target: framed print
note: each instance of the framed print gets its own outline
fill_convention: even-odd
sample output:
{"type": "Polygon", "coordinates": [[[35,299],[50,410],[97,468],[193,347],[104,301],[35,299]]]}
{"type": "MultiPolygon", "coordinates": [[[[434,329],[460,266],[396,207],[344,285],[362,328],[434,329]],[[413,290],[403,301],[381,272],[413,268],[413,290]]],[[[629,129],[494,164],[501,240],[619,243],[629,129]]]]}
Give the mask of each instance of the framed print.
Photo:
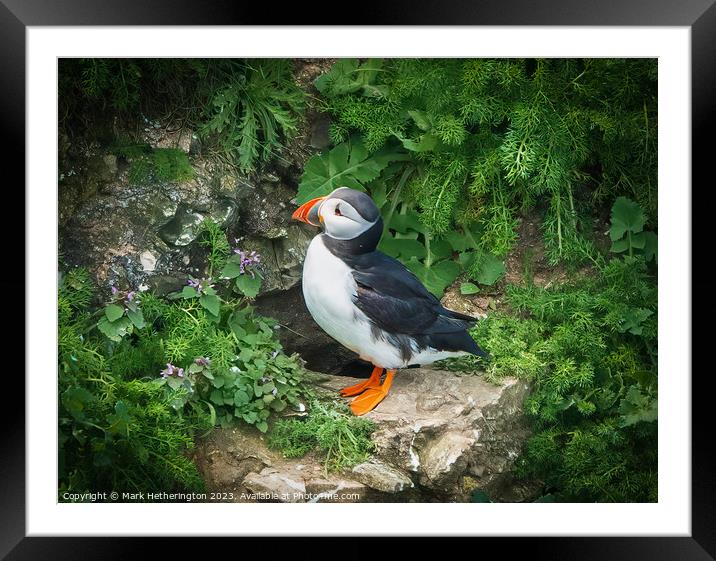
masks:
{"type": "Polygon", "coordinates": [[[354,26],[279,26],[292,9],[266,23],[252,8],[240,15],[229,7],[108,5],[103,9],[70,3],[56,12],[38,4],[6,2],[1,7],[7,85],[2,92],[10,163],[25,160],[28,243],[26,385],[11,377],[6,395],[25,393],[25,409],[6,419],[3,551],[11,559],[138,555],[147,537],[158,536],[168,553],[189,548],[177,536],[246,538],[297,537],[471,537],[509,551],[515,545],[542,559],[709,559],[714,552],[713,464],[701,433],[709,424],[703,375],[692,375],[691,324],[692,243],[707,256],[706,235],[690,237],[693,170],[706,169],[713,110],[716,9],[706,1],[674,6],[627,3],[618,10],[559,2],[548,12],[526,3],[442,6],[439,12],[382,6],[377,20],[354,26]]]}

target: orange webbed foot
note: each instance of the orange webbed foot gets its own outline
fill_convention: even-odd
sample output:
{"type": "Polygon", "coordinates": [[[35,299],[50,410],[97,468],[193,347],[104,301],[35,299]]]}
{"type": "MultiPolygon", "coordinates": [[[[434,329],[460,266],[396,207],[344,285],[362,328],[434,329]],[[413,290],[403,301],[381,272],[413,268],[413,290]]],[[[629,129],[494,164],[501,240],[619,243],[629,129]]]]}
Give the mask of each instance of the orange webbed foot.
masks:
{"type": "Polygon", "coordinates": [[[383,369],[379,367],[374,367],[370,377],[366,380],[357,384],[341,389],[340,393],[342,397],[348,397],[355,396],[370,388],[380,388],[380,381],[383,369]]]}
{"type": "Polygon", "coordinates": [[[377,387],[369,387],[366,389],[351,402],[350,407],[353,413],[358,416],[363,415],[371,411],[387,396],[391,386],[395,371],[391,370],[387,372],[385,380],[383,384],[377,387]]]}

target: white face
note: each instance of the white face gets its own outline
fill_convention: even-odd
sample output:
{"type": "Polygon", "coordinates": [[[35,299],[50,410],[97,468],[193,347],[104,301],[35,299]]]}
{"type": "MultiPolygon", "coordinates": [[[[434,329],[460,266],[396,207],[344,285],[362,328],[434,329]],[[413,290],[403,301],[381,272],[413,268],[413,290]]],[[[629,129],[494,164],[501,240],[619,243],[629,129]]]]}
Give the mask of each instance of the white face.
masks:
{"type": "Polygon", "coordinates": [[[326,234],[335,239],[346,240],[355,238],[370,228],[376,221],[370,222],[365,219],[347,202],[341,199],[335,198],[328,198],[320,204],[318,212],[319,217],[325,229],[326,234]]]}

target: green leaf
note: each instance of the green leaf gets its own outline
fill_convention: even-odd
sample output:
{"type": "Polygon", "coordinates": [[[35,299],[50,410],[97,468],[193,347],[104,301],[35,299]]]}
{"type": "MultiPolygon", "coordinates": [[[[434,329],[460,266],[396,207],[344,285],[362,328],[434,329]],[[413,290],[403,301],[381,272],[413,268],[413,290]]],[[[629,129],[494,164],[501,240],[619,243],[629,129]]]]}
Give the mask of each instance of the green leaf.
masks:
{"type": "Polygon", "coordinates": [[[429,249],[432,260],[436,261],[444,259],[451,257],[453,252],[450,244],[446,240],[438,239],[431,239],[429,249]]]}
{"type": "Polygon", "coordinates": [[[107,319],[111,322],[115,321],[124,315],[124,308],[121,307],[115,304],[111,304],[106,306],[104,311],[107,319]]]}
{"type": "Polygon", "coordinates": [[[620,239],[613,241],[610,250],[613,253],[621,253],[627,251],[629,248],[629,244],[627,238],[623,239],[620,239]]]}
{"type": "Polygon", "coordinates": [[[240,407],[250,402],[250,398],[248,394],[242,390],[238,390],[234,395],[234,406],[240,407]]]}
{"type": "Polygon", "coordinates": [[[461,270],[459,264],[451,260],[446,260],[432,264],[429,268],[415,257],[405,262],[405,266],[414,273],[430,292],[439,298],[443,295],[444,291],[459,275],[461,270]]]}
{"type": "Polygon", "coordinates": [[[349,141],[338,145],[327,153],[319,154],[312,157],[305,166],[298,191],[297,202],[302,204],[312,199],[326,195],[339,187],[348,187],[364,191],[364,185],[377,178],[382,170],[392,161],[410,159],[409,155],[387,147],[379,151],[373,155],[369,155],[361,140],[355,137],[349,141]]]}
{"type": "Polygon", "coordinates": [[[286,407],[286,403],[282,400],[276,399],[277,400],[273,400],[270,404],[270,408],[275,411],[279,412],[283,411],[286,407]]]}
{"type": "Polygon", "coordinates": [[[416,110],[410,110],[406,113],[412,118],[415,123],[421,130],[426,131],[433,127],[432,121],[426,113],[422,111],[416,110]]]}
{"type": "Polygon", "coordinates": [[[612,207],[610,237],[612,241],[618,240],[624,236],[627,231],[633,233],[642,232],[646,220],[642,208],[635,202],[625,197],[618,197],[612,207]]]}
{"type": "Polygon", "coordinates": [[[62,403],[72,416],[78,419],[82,419],[84,415],[83,412],[86,404],[90,403],[95,399],[93,395],[83,387],[70,387],[62,393],[62,403]]]}
{"type": "Polygon", "coordinates": [[[463,227],[460,231],[454,230],[449,232],[444,235],[444,239],[449,243],[454,251],[459,252],[464,252],[470,250],[478,249],[479,245],[478,240],[481,234],[481,226],[477,224],[469,228],[463,227]]]}
{"type": "Polygon", "coordinates": [[[642,323],[652,315],[653,315],[653,311],[645,308],[633,308],[628,311],[625,317],[623,317],[618,329],[622,333],[630,332],[635,335],[642,335],[642,323]]]}
{"type": "Polygon", "coordinates": [[[404,137],[396,133],[395,135],[406,149],[413,152],[425,152],[434,150],[438,146],[439,138],[433,134],[423,134],[416,140],[404,137]]]}
{"type": "Polygon", "coordinates": [[[218,297],[213,295],[204,294],[200,296],[200,304],[208,311],[215,316],[218,316],[220,311],[220,301],[218,297]]]}
{"type": "Polygon", "coordinates": [[[183,385],[183,380],[180,378],[171,376],[166,379],[167,383],[167,384],[172,390],[176,390],[183,385]]]}
{"type": "Polygon", "coordinates": [[[385,96],[387,92],[387,86],[372,86],[383,64],[382,59],[369,59],[359,67],[358,59],[339,59],[327,73],[321,75],[314,81],[314,85],[318,91],[329,97],[333,97],[357,92],[363,89],[363,94],[374,97],[378,95],[385,96]]]}
{"type": "Polygon", "coordinates": [[[470,295],[475,294],[479,292],[479,287],[472,283],[469,282],[465,283],[461,283],[460,287],[460,291],[462,295],[470,295]]]}
{"type": "Polygon", "coordinates": [[[120,342],[122,338],[131,330],[132,322],[126,317],[122,317],[113,322],[108,321],[107,317],[101,317],[97,324],[98,329],[111,340],[116,342],[120,342]]]}
{"type": "Polygon", "coordinates": [[[358,59],[339,59],[331,68],[331,69],[314,80],[314,85],[318,91],[325,95],[336,96],[357,91],[361,88],[362,84],[357,79],[355,72],[358,67],[358,59]]]}
{"type": "Polygon", "coordinates": [[[458,254],[458,262],[464,271],[470,271],[470,270],[477,259],[482,255],[482,251],[466,251],[458,254]]]}
{"type": "Polygon", "coordinates": [[[625,397],[620,404],[619,411],[621,415],[621,426],[626,427],[641,422],[653,422],[657,420],[658,414],[658,403],[656,398],[643,394],[636,385],[631,385],[625,397]]]}
{"type": "Polygon", "coordinates": [[[268,430],[268,424],[264,421],[260,421],[256,423],[256,427],[263,433],[266,433],[268,430]]]}
{"type": "Polygon", "coordinates": [[[644,232],[639,232],[631,235],[631,244],[633,248],[638,249],[643,249],[645,245],[646,239],[644,232]]]}
{"type": "Polygon", "coordinates": [[[211,426],[215,426],[216,424],[217,418],[216,411],[213,405],[209,401],[205,401],[205,402],[209,409],[210,413],[210,422],[211,426]]]}
{"type": "Polygon", "coordinates": [[[420,220],[418,216],[415,212],[408,212],[404,214],[397,213],[393,214],[388,227],[402,234],[406,234],[412,231],[421,233],[425,233],[427,231],[424,225],[420,220]]]}
{"type": "Polygon", "coordinates": [[[233,278],[237,277],[243,273],[239,264],[229,260],[226,264],[221,273],[221,276],[225,278],[233,278]]]}
{"type": "Polygon", "coordinates": [[[257,275],[252,276],[250,273],[246,273],[236,277],[235,285],[238,291],[250,298],[254,298],[259,292],[261,285],[261,278],[257,275]]]}
{"type": "Polygon", "coordinates": [[[657,257],[658,244],[657,235],[652,232],[645,232],[645,242],[643,251],[644,255],[646,261],[650,261],[653,258],[657,257]]]}
{"type": "Polygon", "coordinates": [[[191,298],[195,298],[198,294],[197,290],[194,288],[190,286],[184,286],[181,293],[181,296],[186,299],[191,298]]]}
{"type": "Polygon", "coordinates": [[[492,285],[505,274],[506,269],[503,261],[491,254],[487,253],[481,253],[473,264],[470,271],[470,276],[475,280],[480,283],[488,286],[492,285]]]}
{"type": "Polygon", "coordinates": [[[128,432],[128,427],[131,420],[128,409],[125,403],[120,400],[115,405],[115,412],[107,417],[110,424],[107,431],[112,434],[122,434],[126,435],[128,432]]]}
{"type": "Polygon", "coordinates": [[[378,249],[395,258],[400,258],[403,260],[407,260],[413,257],[420,259],[424,259],[427,253],[424,245],[415,239],[398,239],[386,233],[381,240],[378,249]]]}
{"type": "Polygon", "coordinates": [[[141,329],[145,327],[146,323],[141,309],[137,309],[134,311],[128,308],[127,313],[128,317],[137,329],[141,329]]]}

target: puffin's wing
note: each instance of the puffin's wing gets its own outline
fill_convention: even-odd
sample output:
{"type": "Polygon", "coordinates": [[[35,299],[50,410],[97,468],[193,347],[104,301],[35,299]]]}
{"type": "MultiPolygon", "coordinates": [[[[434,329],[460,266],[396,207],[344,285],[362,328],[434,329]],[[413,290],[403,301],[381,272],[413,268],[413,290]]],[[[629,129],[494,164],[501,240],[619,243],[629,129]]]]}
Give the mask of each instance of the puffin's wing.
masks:
{"type": "Polygon", "coordinates": [[[357,285],[354,303],[377,326],[391,333],[413,335],[423,335],[463,331],[477,320],[473,318],[444,308],[436,297],[427,290],[412,272],[398,261],[379,252],[373,252],[352,263],[352,273],[357,285]]]}

